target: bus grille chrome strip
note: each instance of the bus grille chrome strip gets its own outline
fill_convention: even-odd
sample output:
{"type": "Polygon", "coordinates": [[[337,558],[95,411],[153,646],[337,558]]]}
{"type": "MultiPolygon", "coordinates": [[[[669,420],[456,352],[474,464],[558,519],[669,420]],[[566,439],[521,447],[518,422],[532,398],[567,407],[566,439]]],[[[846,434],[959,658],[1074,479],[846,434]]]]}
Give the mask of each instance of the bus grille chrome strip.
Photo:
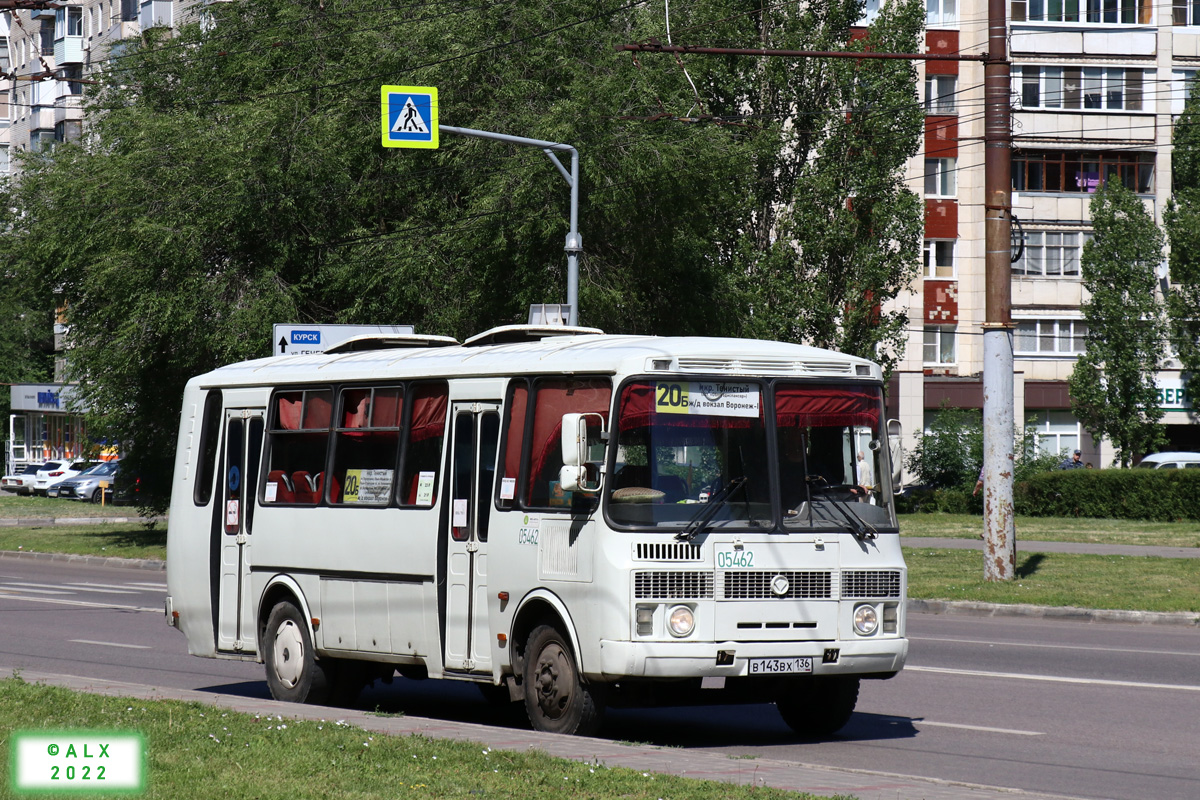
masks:
{"type": "Polygon", "coordinates": [[[841,597],[845,599],[870,598],[899,598],[901,594],[901,573],[897,571],[871,570],[873,571],[843,571],[841,578],[841,597]]]}
{"type": "Polygon", "coordinates": [[[723,591],[721,599],[728,600],[791,599],[829,599],[833,597],[833,577],[830,571],[789,571],[764,570],[760,571],[731,571],[723,573],[724,578],[722,586],[723,591]],[[772,583],[776,576],[784,576],[787,580],[787,592],[780,596],[772,590],[772,583]]]}

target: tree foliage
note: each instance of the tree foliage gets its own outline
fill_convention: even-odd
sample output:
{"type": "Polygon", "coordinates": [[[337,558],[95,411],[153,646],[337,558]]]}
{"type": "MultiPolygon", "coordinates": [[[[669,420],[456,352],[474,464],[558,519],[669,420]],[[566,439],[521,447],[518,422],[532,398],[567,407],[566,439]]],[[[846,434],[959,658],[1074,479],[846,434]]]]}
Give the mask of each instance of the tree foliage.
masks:
{"type": "MultiPolygon", "coordinates": [[[[983,463],[983,434],[982,413],[977,409],[966,409],[943,407],[937,411],[930,422],[928,431],[916,433],[916,444],[906,461],[906,466],[921,484],[936,488],[971,490],[977,480],[983,463]]],[[[1027,480],[1032,476],[1055,468],[1066,453],[1044,451],[1039,446],[1035,418],[1026,419],[1025,427],[1017,431],[1017,441],[1014,449],[1014,482],[1027,480]]]]}
{"type": "Polygon", "coordinates": [[[1194,88],[1174,126],[1171,179],[1172,194],[1164,213],[1164,226],[1170,247],[1169,266],[1172,285],[1166,302],[1171,340],[1184,370],[1200,375],[1200,104],[1200,94],[1194,88]]]}
{"type": "Polygon", "coordinates": [[[1166,325],[1162,305],[1156,295],[1156,271],[1162,255],[1162,234],[1140,199],[1116,180],[1109,180],[1093,197],[1089,207],[1096,235],[1085,244],[1081,260],[1082,283],[1089,296],[1082,308],[1088,330],[1086,346],[1069,379],[1072,410],[1094,437],[1108,437],[1117,451],[1116,460],[1125,468],[1135,456],[1153,450],[1164,438],[1159,422],[1164,412],[1158,407],[1155,374],[1165,354],[1166,325]]]}
{"type": "MultiPolygon", "coordinates": [[[[615,44],[669,38],[661,6],[568,2],[407,4],[389,8],[361,0],[247,0],[206,6],[205,24],[184,26],[172,37],[155,28],[116,49],[89,104],[85,141],[24,159],[0,256],[42,293],[42,308],[63,304],[70,321],[70,374],[94,417],[91,428],[122,441],[135,470],[169,475],[183,382],[220,364],[269,354],[271,322],[409,323],[422,332],[466,336],[494,325],[524,321],[529,303],[562,301],[569,192],[557,170],[538,150],[443,134],[438,151],[392,150],[380,146],[380,84],[438,86],[441,123],[568,143],[581,152],[580,322],[619,332],[749,335],[809,342],[866,355],[897,336],[902,322],[877,310],[916,274],[921,204],[900,182],[904,161],[918,146],[921,128],[912,67],[904,62],[728,59],[618,53],[615,44]]],[[[862,0],[839,0],[810,7],[700,1],[672,14],[673,29],[713,44],[840,49],[862,0]]],[[[921,27],[919,6],[897,3],[856,47],[915,51],[921,27]]]]}

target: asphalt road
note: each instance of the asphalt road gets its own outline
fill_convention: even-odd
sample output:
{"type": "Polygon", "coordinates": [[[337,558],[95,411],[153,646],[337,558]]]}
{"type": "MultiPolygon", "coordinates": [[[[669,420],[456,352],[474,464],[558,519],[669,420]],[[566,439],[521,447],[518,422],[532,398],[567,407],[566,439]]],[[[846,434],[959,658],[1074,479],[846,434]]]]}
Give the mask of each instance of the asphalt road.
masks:
{"type": "MultiPolygon", "coordinates": [[[[660,744],[703,752],[911,775],[1085,798],[1200,798],[1200,742],[1193,726],[1200,717],[1200,630],[1182,627],[913,614],[908,620],[912,646],[908,668],[892,681],[864,683],[857,712],[838,740],[799,744],[769,706],[611,711],[602,735],[614,740],[660,744]]],[[[184,638],[165,623],[161,609],[166,580],[162,572],[90,567],[0,557],[0,666],[262,698],[268,696],[260,665],[188,657],[184,638]]],[[[521,727],[516,710],[488,706],[473,687],[449,682],[409,682],[398,678],[390,687],[379,683],[361,696],[358,706],[442,719],[521,727]]]]}

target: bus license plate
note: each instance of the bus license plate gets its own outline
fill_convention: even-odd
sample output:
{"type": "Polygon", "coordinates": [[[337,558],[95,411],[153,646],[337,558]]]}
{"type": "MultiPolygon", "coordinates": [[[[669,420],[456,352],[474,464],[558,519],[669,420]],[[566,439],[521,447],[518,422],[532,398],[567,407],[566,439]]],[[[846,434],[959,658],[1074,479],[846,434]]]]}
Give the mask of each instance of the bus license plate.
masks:
{"type": "Polygon", "coordinates": [[[767,674],[812,673],[813,657],[794,657],[792,658],[771,658],[749,659],[749,675],[767,674]]]}

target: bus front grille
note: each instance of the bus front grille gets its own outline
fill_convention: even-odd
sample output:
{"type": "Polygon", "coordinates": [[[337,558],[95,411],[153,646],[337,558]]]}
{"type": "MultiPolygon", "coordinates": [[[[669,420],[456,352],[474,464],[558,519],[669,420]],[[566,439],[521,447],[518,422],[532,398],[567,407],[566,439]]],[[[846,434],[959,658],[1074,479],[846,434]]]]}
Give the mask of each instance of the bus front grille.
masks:
{"type": "Polygon", "coordinates": [[[685,600],[690,599],[712,599],[714,592],[713,572],[685,571],[656,571],[652,572],[636,572],[634,576],[635,599],[685,600]]]}
{"type": "Polygon", "coordinates": [[[901,596],[901,575],[899,571],[890,570],[886,571],[872,570],[868,571],[843,571],[841,578],[841,597],[845,599],[872,598],[897,598],[901,596]]]}
{"type": "Polygon", "coordinates": [[[832,574],[828,571],[786,571],[765,570],[761,571],[732,571],[724,573],[722,600],[793,599],[830,599],[832,595],[832,574]],[[785,591],[781,594],[776,590],[786,586],[785,591]],[[777,576],[787,580],[776,583],[777,576]]]}
{"type": "Polygon", "coordinates": [[[699,561],[701,557],[701,548],[697,545],[681,542],[666,542],[654,543],[640,542],[636,544],[635,556],[636,560],[675,561],[699,561]]]}

